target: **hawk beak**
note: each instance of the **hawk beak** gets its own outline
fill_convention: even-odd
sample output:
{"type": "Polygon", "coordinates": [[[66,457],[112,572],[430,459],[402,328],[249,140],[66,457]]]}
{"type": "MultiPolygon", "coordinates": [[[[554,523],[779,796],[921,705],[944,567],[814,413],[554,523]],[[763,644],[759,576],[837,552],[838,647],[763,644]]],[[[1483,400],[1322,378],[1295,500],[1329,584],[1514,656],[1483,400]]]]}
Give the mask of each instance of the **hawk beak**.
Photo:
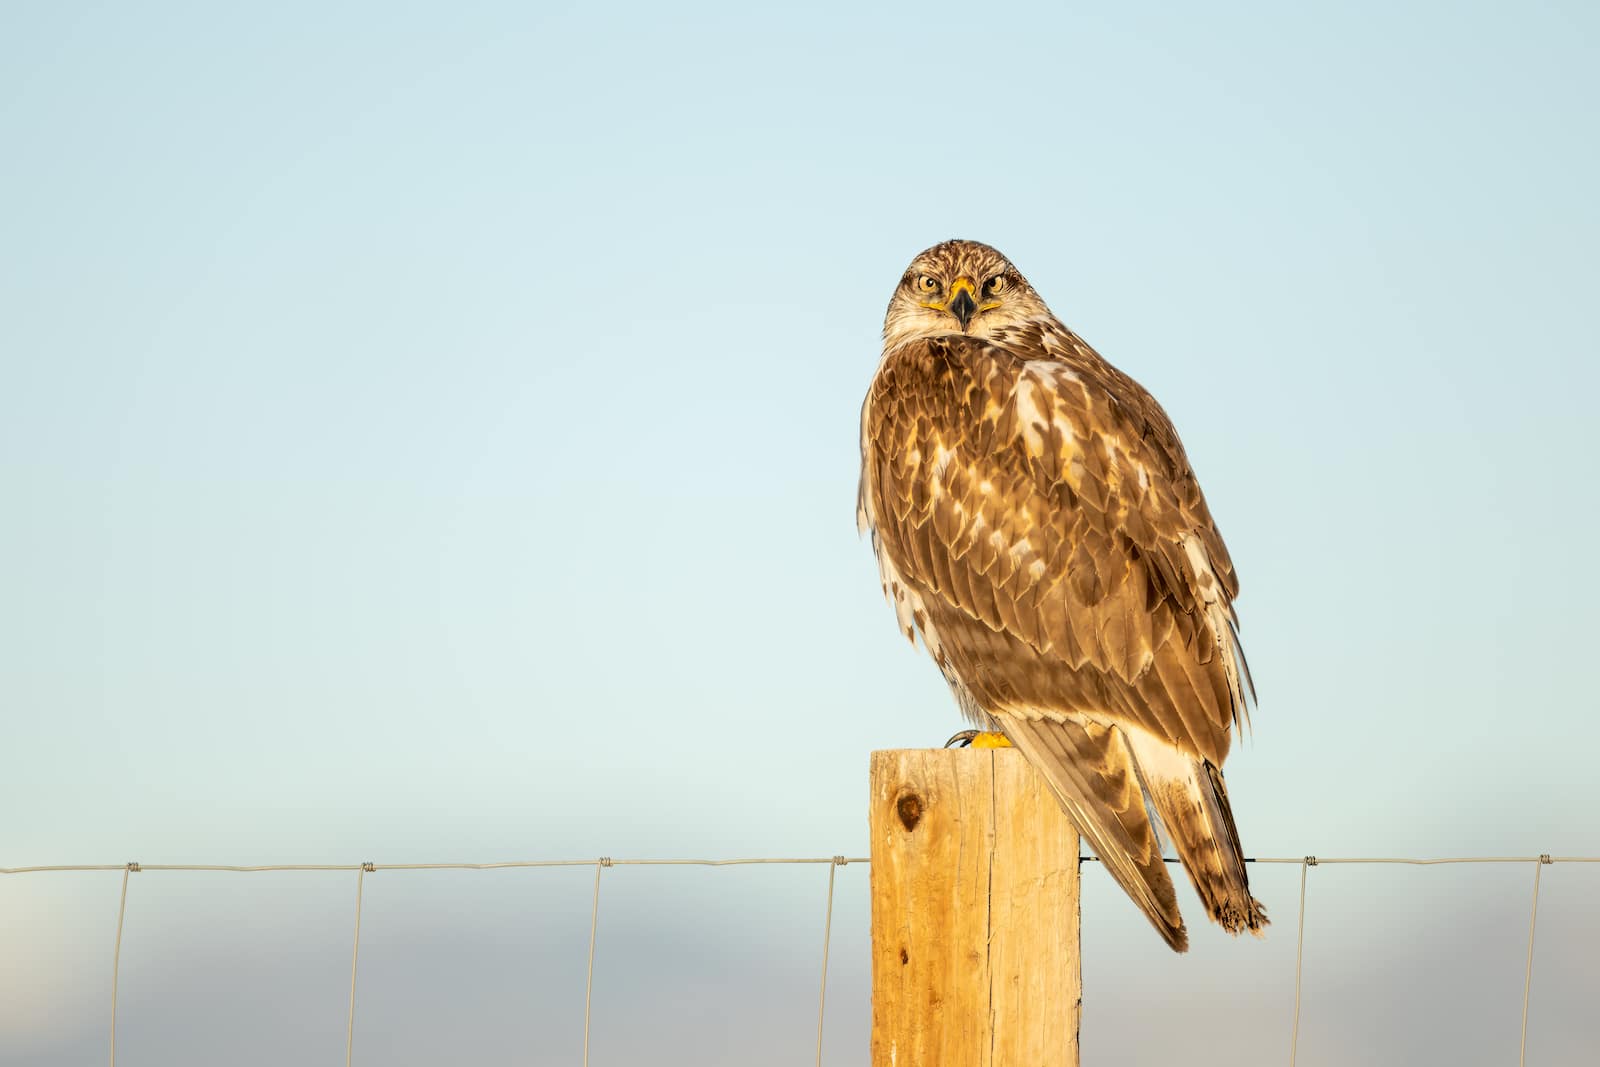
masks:
{"type": "Polygon", "coordinates": [[[971,320],[978,308],[975,297],[976,287],[970,279],[963,276],[957,279],[952,288],[952,295],[946,306],[946,310],[955,315],[961,325],[963,332],[967,330],[971,320]]]}

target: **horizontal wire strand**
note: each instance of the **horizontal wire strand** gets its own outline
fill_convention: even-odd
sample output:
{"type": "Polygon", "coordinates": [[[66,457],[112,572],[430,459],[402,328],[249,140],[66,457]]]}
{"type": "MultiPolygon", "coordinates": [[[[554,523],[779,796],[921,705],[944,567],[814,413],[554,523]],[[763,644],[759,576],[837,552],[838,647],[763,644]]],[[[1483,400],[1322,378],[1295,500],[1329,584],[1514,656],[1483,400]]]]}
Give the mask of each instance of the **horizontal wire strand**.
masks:
{"type": "MultiPolygon", "coordinates": [[[[432,870],[484,870],[571,867],[593,868],[595,859],[490,862],[486,863],[302,864],[230,865],[214,864],[140,864],[138,869],[145,872],[280,872],[301,871],[330,872],[432,870]]],[[[1314,857],[1318,864],[1379,864],[1430,865],[1506,863],[1519,864],[1600,863],[1600,856],[1533,856],[1449,857],[1314,857]]],[[[839,857],[766,858],[768,857],[720,859],[611,859],[612,866],[694,866],[715,867],[753,865],[776,865],[835,864],[839,857]]],[[[40,873],[124,871],[127,864],[96,865],[46,865],[0,868],[0,875],[40,873]]],[[[1306,856],[1292,857],[1246,857],[1244,862],[1255,864],[1303,864],[1306,856]]],[[[870,864],[868,857],[845,857],[844,863],[870,864]]],[[[1099,862],[1099,856],[1081,855],[1081,862],[1099,862]]],[[[1162,857],[1167,864],[1180,863],[1176,857],[1162,857]]]]}
{"type": "MultiPolygon", "coordinates": [[[[1542,863],[1600,863],[1600,857],[1517,856],[1412,858],[1408,857],[1340,857],[1332,858],[1311,856],[1312,864],[1392,864],[1415,865],[1478,864],[1504,863],[1511,864],[1542,863]]],[[[1258,864],[1303,864],[1308,857],[1296,857],[1246,857],[1243,862],[1258,864]]],[[[1099,862],[1099,857],[1084,854],[1079,860],[1087,862],[1099,862]]],[[[1171,864],[1182,863],[1177,857],[1163,857],[1163,862],[1171,864]]]]}

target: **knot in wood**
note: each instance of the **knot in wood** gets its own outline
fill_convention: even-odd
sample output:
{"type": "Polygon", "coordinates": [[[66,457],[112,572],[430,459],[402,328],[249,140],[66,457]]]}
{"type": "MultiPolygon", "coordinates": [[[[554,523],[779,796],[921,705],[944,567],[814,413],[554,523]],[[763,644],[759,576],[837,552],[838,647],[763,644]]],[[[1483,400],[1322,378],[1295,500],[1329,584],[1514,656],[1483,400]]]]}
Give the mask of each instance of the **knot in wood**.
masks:
{"type": "Polygon", "coordinates": [[[921,819],[923,812],[923,804],[921,798],[912,793],[904,793],[896,800],[896,812],[902,824],[907,831],[912,831],[921,819]]]}

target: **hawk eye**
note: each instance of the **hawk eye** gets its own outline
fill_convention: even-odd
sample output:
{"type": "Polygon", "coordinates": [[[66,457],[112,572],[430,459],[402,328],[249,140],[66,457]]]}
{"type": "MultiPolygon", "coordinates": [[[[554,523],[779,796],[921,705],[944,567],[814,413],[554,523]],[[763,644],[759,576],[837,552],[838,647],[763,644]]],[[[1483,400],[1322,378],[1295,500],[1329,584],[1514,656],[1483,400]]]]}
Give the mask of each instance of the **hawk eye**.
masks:
{"type": "Polygon", "coordinates": [[[984,285],[984,293],[991,296],[999,293],[1005,289],[1006,285],[1006,280],[1003,275],[997,275],[988,279],[984,285]]]}
{"type": "Polygon", "coordinates": [[[934,292],[937,288],[937,283],[931,276],[925,275],[919,275],[916,280],[918,288],[926,292],[934,292]]]}

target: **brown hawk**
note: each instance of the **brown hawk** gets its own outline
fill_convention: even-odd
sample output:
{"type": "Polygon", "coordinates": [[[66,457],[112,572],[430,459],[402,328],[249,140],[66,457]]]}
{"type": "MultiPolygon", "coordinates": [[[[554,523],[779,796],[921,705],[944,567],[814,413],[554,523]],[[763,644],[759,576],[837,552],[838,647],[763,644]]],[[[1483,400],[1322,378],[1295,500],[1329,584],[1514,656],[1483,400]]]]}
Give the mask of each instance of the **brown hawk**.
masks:
{"type": "Polygon", "coordinates": [[[1228,931],[1260,933],[1268,918],[1252,896],[1220,766],[1253,695],[1237,631],[1235,571],[1177,434],[1158,402],[1061,323],[1009,260],[988,245],[954,239],[917,255],[896,288],[885,319],[883,355],[862,408],[859,525],[870,531],[884,590],[908,639],[921,638],[971,721],[1004,734],[1043,775],[1070,819],[1171,947],[1183,952],[1188,939],[1156,829],[1162,823],[1207,912],[1228,931]]]}

